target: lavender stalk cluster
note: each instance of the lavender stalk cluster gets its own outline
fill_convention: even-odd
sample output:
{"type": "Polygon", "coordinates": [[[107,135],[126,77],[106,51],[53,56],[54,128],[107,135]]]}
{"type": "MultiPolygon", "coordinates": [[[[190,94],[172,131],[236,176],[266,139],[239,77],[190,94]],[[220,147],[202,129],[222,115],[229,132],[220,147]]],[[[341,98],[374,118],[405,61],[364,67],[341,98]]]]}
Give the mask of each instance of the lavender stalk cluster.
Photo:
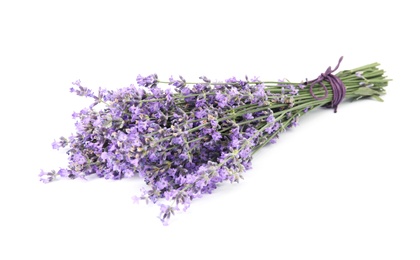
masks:
{"type": "MultiPolygon", "coordinates": [[[[61,137],[52,143],[53,149],[66,149],[68,156],[68,166],[55,171],[41,171],[40,178],[42,182],[47,183],[61,177],[86,179],[91,176],[114,180],[139,176],[147,185],[148,189],[142,189],[140,193],[132,198],[135,203],[142,200],[156,204],[160,209],[160,219],[165,226],[175,212],[188,209],[193,200],[214,191],[222,182],[239,182],[245,171],[251,168],[252,155],[262,147],[274,141],[282,131],[297,125],[301,115],[316,107],[324,105],[331,100],[322,101],[311,99],[303,82],[293,83],[282,80],[274,82],[260,82],[258,78],[241,80],[230,78],[222,82],[213,82],[206,77],[200,77],[199,83],[187,83],[183,77],[162,81],[155,74],[145,77],[138,75],[137,84],[115,90],[100,89],[97,93],[81,85],[80,81],[74,82],[70,92],[92,99],[91,105],[72,115],[75,120],[76,132],[68,137],[61,137]],[[171,86],[163,88],[162,84],[171,86]]],[[[351,73],[349,80],[369,81],[365,73],[362,79],[359,74],[351,73]]]]}

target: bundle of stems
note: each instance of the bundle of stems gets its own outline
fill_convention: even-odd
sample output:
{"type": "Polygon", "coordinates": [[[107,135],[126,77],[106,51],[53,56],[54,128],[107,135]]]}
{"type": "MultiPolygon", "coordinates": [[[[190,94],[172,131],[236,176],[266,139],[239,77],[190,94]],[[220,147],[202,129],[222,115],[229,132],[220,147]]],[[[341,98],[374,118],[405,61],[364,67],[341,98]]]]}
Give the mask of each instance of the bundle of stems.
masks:
{"type": "Polygon", "coordinates": [[[188,208],[192,200],[212,192],[221,183],[226,181],[237,182],[242,178],[242,173],[251,167],[252,155],[269,143],[273,143],[282,132],[297,125],[299,117],[319,107],[332,107],[336,111],[339,103],[344,99],[356,100],[368,97],[381,101],[380,95],[385,94],[385,88],[390,80],[385,77],[377,62],[354,69],[342,71],[334,75],[331,68],[312,81],[290,82],[285,80],[273,81],[261,81],[257,78],[240,80],[233,77],[222,82],[213,82],[203,75],[198,82],[187,82],[181,75],[178,80],[171,77],[168,81],[161,81],[155,74],[145,77],[138,75],[137,86],[133,85],[113,91],[101,89],[96,94],[76,81],[70,91],[92,99],[92,105],[72,115],[76,121],[76,133],[67,138],[61,137],[51,145],[56,149],[65,148],[70,159],[67,168],[40,173],[41,181],[47,183],[59,177],[78,178],[86,179],[89,175],[113,180],[140,176],[150,188],[142,190],[140,195],[132,197],[135,202],[142,200],[159,204],[161,209],[160,218],[165,225],[176,210],[188,208]]]}

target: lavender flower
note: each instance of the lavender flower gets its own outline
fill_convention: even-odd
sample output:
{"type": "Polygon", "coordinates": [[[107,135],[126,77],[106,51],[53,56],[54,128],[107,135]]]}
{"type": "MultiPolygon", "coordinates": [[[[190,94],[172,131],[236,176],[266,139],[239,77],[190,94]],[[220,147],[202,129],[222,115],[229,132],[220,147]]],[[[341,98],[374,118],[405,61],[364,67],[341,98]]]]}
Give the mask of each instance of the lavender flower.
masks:
{"type": "MultiPolygon", "coordinates": [[[[154,74],[144,77],[139,74],[136,80],[138,87],[133,85],[115,90],[99,89],[97,94],[81,85],[80,80],[74,82],[70,92],[93,99],[91,106],[71,115],[76,121],[76,133],[68,138],[62,137],[51,144],[54,149],[66,148],[69,161],[67,168],[48,172],[42,171],[39,175],[42,182],[47,183],[57,178],[84,178],[91,175],[107,179],[118,180],[139,175],[149,187],[140,191],[140,195],[131,197],[135,204],[141,200],[160,205],[160,219],[165,226],[176,212],[188,209],[192,201],[212,192],[223,182],[239,182],[243,177],[242,173],[251,168],[252,155],[267,144],[274,143],[279,134],[287,129],[298,125],[299,117],[316,107],[326,105],[329,101],[312,99],[305,83],[293,83],[282,80],[278,82],[263,82],[257,78],[241,80],[233,77],[221,82],[213,82],[204,76],[200,77],[201,83],[188,83],[181,75],[178,80],[172,77],[165,83],[174,87],[172,89],[162,88],[158,84],[165,84],[154,74]],[[100,103],[105,104],[101,109],[95,106],[100,103]]],[[[375,85],[370,84],[371,94],[363,90],[365,79],[360,77],[364,71],[356,72],[344,71],[337,74],[343,81],[347,89],[346,95],[351,98],[360,98],[360,92],[365,96],[381,94],[388,81],[381,73],[374,74],[375,85]]],[[[364,68],[370,71],[379,71],[375,64],[364,68]]]]}
{"type": "Polygon", "coordinates": [[[150,75],[146,77],[142,77],[139,73],[136,80],[138,85],[141,86],[148,87],[155,86],[155,85],[157,82],[157,76],[156,74],[150,75]]]}
{"type": "Polygon", "coordinates": [[[60,147],[59,143],[58,142],[54,140],[53,144],[52,142],[52,147],[53,149],[57,149],[57,151],[60,147]]]}

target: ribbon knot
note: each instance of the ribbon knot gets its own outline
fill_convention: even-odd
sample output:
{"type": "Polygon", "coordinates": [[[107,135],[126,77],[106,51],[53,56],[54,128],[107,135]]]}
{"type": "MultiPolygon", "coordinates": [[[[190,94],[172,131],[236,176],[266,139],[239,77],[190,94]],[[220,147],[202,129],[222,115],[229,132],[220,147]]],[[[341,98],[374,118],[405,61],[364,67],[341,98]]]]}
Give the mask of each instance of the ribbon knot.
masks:
{"type": "Polygon", "coordinates": [[[309,91],[312,97],[317,100],[323,100],[327,98],[329,93],[327,88],[323,82],[325,81],[330,83],[332,91],[332,99],[331,103],[326,107],[334,108],[334,112],[337,113],[337,108],[340,102],[344,99],[346,92],[346,88],[343,82],[336,76],[331,74],[337,70],[343,58],[341,56],[337,65],[333,71],[330,65],[327,69],[324,74],[323,72],[317,79],[315,79],[305,83],[310,84],[309,91]],[[324,92],[324,96],[320,97],[316,96],[313,92],[313,88],[317,83],[323,88],[324,92]]]}

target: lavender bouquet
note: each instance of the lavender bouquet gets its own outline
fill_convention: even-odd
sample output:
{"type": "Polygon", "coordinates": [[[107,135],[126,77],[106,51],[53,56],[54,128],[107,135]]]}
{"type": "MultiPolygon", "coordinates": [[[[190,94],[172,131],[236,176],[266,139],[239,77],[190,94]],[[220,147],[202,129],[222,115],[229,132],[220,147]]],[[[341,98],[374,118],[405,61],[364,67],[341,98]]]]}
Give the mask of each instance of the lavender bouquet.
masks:
{"type": "Polygon", "coordinates": [[[330,67],[316,79],[297,83],[284,80],[274,81],[262,81],[257,78],[243,79],[230,78],[222,82],[212,81],[203,75],[198,82],[187,82],[181,75],[178,80],[171,77],[168,81],[159,80],[157,75],[137,76],[137,86],[133,85],[113,91],[100,89],[96,94],[76,81],[70,91],[78,95],[92,98],[92,105],[72,115],[76,121],[76,133],[67,138],[62,137],[52,143],[52,148],[57,149],[63,148],[67,150],[69,165],[65,168],[46,172],[42,170],[39,176],[42,182],[47,183],[55,179],[65,177],[72,179],[79,178],[86,179],[89,175],[107,179],[118,180],[139,175],[147,185],[148,189],[142,189],[140,195],[132,197],[135,203],[141,200],[160,205],[160,219],[166,225],[171,216],[177,211],[187,209],[193,199],[209,194],[223,182],[239,182],[244,171],[250,169],[252,156],[268,143],[274,143],[279,134],[297,125],[301,116],[319,107],[331,107],[336,113],[338,104],[345,98],[356,100],[368,97],[381,101],[380,95],[385,94],[385,88],[389,81],[376,63],[332,74],[337,70],[341,60],[333,71],[330,67]]]}

